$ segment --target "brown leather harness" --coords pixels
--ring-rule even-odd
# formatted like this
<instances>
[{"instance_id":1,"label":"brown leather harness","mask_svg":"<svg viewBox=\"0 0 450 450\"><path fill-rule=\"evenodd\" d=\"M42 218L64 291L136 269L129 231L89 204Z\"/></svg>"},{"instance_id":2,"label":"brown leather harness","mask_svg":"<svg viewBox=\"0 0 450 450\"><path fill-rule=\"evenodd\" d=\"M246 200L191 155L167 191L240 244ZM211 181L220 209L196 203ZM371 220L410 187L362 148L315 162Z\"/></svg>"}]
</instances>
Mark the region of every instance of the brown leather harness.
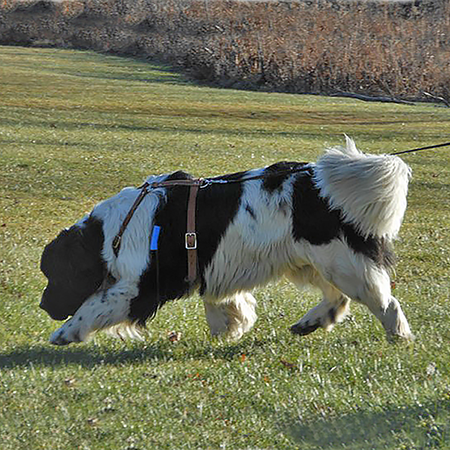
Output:
<instances>
[{"instance_id":1,"label":"brown leather harness","mask_svg":"<svg viewBox=\"0 0 450 450\"><path fill-rule=\"evenodd\" d=\"M150 183L146 182L140 188L140 192L138 196L124 219L118 232L114 238L112 244L113 251L116 257L118 256L121 244L122 236L135 212L145 197L152 189L179 186L185 186L189 187L189 196L187 208L187 226L185 236L185 247L187 251L188 263L188 270L187 281L191 287L197 282L197 243L196 220L196 207L198 190L203 185L207 184L204 179L200 179L182 180L170 180L159 182Z\"/></svg>"}]
</instances>

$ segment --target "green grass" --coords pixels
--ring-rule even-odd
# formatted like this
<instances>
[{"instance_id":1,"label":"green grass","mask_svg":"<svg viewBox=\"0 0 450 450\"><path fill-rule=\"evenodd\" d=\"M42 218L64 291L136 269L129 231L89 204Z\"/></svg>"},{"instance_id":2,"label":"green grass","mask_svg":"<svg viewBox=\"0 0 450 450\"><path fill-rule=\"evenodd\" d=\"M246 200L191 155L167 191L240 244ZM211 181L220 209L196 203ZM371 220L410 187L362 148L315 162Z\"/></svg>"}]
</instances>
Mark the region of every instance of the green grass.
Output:
<instances>
[{"instance_id":1,"label":"green grass","mask_svg":"<svg viewBox=\"0 0 450 450\"><path fill-rule=\"evenodd\" d=\"M303 339L291 335L287 328L319 300L316 293L297 291L285 281L257 290L259 319L254 329L237 344L210 339L201 303L197 297L167 305L150 324L146 342L121 342L100 333L89 343L59 349L48 344L49 334L59 326L37 307L46 281L39 271L39 258L45 244L99 202L127 185L139 185L148 174L183 169L201 177L261 166L280 160L315 160L325 146L343 143L342 132L351 135L362 150L378 153L449 141L450 111L444 108L365 103L346 99L222 90L196 86L168 68L136 60L65 50L0 47L0 431L2 449L120 449L401 449L450 448L450 273L450 149L430 151L403 157L414 170L407 213L397 248L396 296L400 299L417 339L413 344L387 344L380 325L365 309L354 304L351 317L329 334L321 330ZM179 343L171 343L166 336L172 329L182 334Z\"/></svg>"}]
</instances>

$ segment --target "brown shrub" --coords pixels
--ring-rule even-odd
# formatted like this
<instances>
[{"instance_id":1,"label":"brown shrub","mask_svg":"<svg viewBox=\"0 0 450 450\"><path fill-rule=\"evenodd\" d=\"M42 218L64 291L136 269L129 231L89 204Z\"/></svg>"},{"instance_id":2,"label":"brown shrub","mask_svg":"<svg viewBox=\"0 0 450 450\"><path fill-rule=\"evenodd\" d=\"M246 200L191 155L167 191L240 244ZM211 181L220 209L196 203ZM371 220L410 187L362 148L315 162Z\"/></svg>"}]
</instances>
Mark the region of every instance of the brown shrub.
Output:
<instances>
[{"instance_id":1,"label":"brown shrub","mask_svg":"<svg viewBox=\"0 0 450 450\"><path fill-rule=\"evenodd\" d=\"M222 0L82 0L53 3L43 0L27 3L4 0L0 5L0 41L4 43L37 44L47 43L155 58L180 67L196 78L229 86L306 93L334 94L344 92L409 99L424 99L424 91L450 102L449 82L450 76L450 8L445 0L424 3L421 9L408 5L333 2L316 0L305 3L251 3Z\"/></svg>"}]
</instances>

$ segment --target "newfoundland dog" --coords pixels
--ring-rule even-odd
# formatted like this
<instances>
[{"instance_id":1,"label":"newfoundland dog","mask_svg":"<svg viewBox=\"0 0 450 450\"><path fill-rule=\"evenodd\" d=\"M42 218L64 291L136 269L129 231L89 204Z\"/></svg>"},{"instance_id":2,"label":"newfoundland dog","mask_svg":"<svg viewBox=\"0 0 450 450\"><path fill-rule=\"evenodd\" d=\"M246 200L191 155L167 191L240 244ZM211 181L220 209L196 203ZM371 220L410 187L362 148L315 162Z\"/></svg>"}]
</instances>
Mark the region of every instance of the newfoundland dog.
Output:
<instances>
[{"instance_id":1,"label":"newfoundland dog","mask_svg":"<svg viewBox=\"0 0 450 450\"><path fill-rule=\"evenodd\" d=\"M264 168L200 180L182 172L149 177L140 188L129 187L95 206L91 213L69 228L62 231L44 250L40 268L48 280L40 305L53 319L64 320L71 316L50 338L51 343L60 345L84 341L96 330L107 329L122 337L139 337L146 322L166 301L184 298L197 290L204 302L207 321L212 335L224 335L236 339L252 328L256 320L256 301L250 292L256 287L285 276L298 286L313 285L322 291L322 300L291 327L293 334L305 335L320 327L329 330L346 316L350 300L365 304L380 321L389 337L412 338L411 331L398 301L391 293L389 271L394 261L391 244L398 232L405 212L410 168L397 156L364 154L357 150L353 141L347 137L346 148L330 148L314 163L282 162Z\"/></svg>"}]
</instances>

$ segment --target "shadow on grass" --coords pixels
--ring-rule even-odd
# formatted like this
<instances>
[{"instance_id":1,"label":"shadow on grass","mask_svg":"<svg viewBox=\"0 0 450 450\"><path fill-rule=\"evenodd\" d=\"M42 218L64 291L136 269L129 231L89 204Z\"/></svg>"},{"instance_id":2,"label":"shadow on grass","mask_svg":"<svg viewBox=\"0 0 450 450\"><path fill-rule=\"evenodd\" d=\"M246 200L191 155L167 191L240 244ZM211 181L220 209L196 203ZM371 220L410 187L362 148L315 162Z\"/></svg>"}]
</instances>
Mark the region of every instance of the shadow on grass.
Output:
<instances>
[{"instance_id":1,"label":"shadow on grass","mask_svg":"<svg viewBox=\"0 0 450 450\"><path fill-rule=\"evenodd\" d=\"M246 136L270 136L294 137L304 138L309 136L313 138L317 137L318 133L308 133L303 130L295 131L286 131L280 130L275 132L258 127L248 130L232 128L224 128L216 127L208 129L206 128L184 126L181 124L171 126L167 125L141 125L130 123L122 123L110 124L91 122L57 121L59 127L65 131L78 130L125 132L158 132L166 134L176 134L181 132L186 134L205 135ZM2 118L2 125L14 127L18 125L44 128L49 126L50 121L33 119L19 120ZM74 146L91 145L81 141L73 143L62 143L61 140L34 142L34 145L67 146ZM13 138L15 139L2 139L2 143L29 144L29 140ZM191 118L201 117L205 115L203 114L190 114ZM215 117L219 120L227 120L227 118ZM173 113L172 117L177 117ZM235 117L231 120L237 120Z\"/></svg>"},{"instance_id":2,"label":"shadow on grass","mask_svg":"<svg viewBox=\"0 0 450 450\"><path fill-rule=\"evenodd\" d=\"M128 362L140 362L147 359L169 359L169 355L167 355L161 350L156 347L147 348L140 351L137 349L107 350L95 347L70 347L62 348L46 346L24 346L7 353L0 354L0 369L8 369L33 365L54 366L61 366L74 364L89 368L100 365L119 365Z\"/></svg>"},{"instance_id":3,"label":"shadow on grass","mask_svg":"<svg viewBox=\"0 0 450 450\"><path fill-rule=\"evenodd\" d=\"M230 361L237 358L248 349L245 343L241 343L218 346L208 343L197 345L180 343L175 345L165 340L151 344L147 344L141 347L137 345L131 348L121 347L114 348L103 346L88 346L81 344L80 346L56 347L50 345L25 345L8 352L0 353L0 369L11 369L21 367L27 367L31 365L53 367L71 365L75 364L84 367L90 368L101 365L109 365L118 366L124 364L140 364L146 361L161 362L195 359L221 359ZM253 349L264 346L265 340L252 342Z\"/></svg>"},{"instance_id":4,"label":"shadow on grass","mask_svg":"<svg viewBox=\"0 0 450 450\"><path fill-rule=\"evenodd\" d=\"M308 449L319 448L324 450L333 449L391 449L402 448L406 449L447 448L450 443L450 399L437 399L411 406L383 408L379 411L357 412L330 420L320 420L306 423L296 422L287 427L287 432L300 448Z\"/></svg>"}]
</instances>

